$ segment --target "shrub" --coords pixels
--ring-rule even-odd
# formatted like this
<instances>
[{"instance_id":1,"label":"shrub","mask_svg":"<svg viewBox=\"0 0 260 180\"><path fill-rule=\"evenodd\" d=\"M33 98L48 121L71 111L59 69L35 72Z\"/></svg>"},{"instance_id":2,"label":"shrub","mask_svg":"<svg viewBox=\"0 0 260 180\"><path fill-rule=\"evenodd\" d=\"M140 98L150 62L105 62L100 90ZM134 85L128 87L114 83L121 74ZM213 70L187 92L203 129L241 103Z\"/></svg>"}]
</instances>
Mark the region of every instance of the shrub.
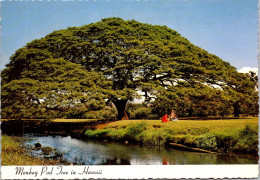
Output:
<instances>
[{"instance_id":1,"label":"shrub","mask_svg":"<svg viewBox=\"0 0 260 180\"><path fill-rule=\"evenodd\" d=\"M246 152L257 152L258 150L258 130L255 128L254 130L251 126L247 125L246 125L244 129L242 129L239 133L239 137L238 142L235 148L235 150L242 150Z\"/></svg>"},{"instance_id":2,"label":"shrub","mask_svg":"<svg viewBox=\"0 0 260 180\"><path fill-rule=\"evenodd\" d=\"M216 134L215 136L217 144L217 148L219 152L226 152L224 153L232 151L234 146L236 145L238 141L236 137L233 136L235 135L225 134L227 133L224 133L220 134Z\"/></svg>"},{"instance_id":3,"label":"shrub","mask_svg":"<svg viewBox=\"0 0 260 180\"><path fill-rule=\"evenodd\" d=\"M243 138L252 138L253 136L257 136L258 132L254 130L251 126L247 125L246 125L244 129L243 129L239 132L239 136Z\"/></svg>"},{"instance_id":4,"label":"shrub","mask_svg":"<svg viewBox=\"0 0 260 180\"><path fill-rule=\"evenodd\" d=\"M148 119L151 113L151 109L150 109L146 107L141 107L135 110L131 113L130 117L134 119Z\"/></svg>"},{"instance_id":5,"label":"shrub","mask_svg":"<svg viewBox=\"0 0 260 180\"><path fill-rule=\"evenodd\" d=\"M203 149L212 150L214 151L217 150L217 144L216 137L212 134L203 134L205 135L201 135L198 139L197 137L197 146Z\"/></svg>"},{"instance_id":6,"label":"shrub","mask_svg":"<svg viewBox=\"0 0 260 180\"><path fill-rule=\"evenodd\" d=\"M156 114L152 114L152 113L148 115L147 119L156 120L160 119L160 116Z\"/></svg>"},{"instance_id":7,"label":"shrub","mask_svg":"<svg viewBox=\"0 0 260 180\"><path fill-rule=\"evenodd\" d=\"M87 119L101 119L114 120L116 117L116 115L113 108L107 107L104 108L104 109L96 111L92 111L86 112L83 116L82 114L82 118Z\"/></svg>"}]
</instances>

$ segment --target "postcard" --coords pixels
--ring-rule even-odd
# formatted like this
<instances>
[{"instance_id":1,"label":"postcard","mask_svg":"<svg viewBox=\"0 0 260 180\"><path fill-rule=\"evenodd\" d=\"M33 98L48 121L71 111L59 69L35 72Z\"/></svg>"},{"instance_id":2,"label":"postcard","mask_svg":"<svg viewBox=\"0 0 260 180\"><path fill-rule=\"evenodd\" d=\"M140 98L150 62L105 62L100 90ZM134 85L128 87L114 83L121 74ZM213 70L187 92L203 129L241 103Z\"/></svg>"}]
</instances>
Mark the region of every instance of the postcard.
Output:
<instances>
[{"instance_id":1,"label":"postcard","mask_svg":"<svg viewBox=\"0 0 260 180\"><path fill-rule=\"evenodd\" d=\"M119 1L115 0L43 1L24 0L22 1L1 1L1 179L8 179L197 179L223 178L230 179L259 178L258 122L259 106L258 83L258 0L131 0Z\"/></svg>"}]
</instances>

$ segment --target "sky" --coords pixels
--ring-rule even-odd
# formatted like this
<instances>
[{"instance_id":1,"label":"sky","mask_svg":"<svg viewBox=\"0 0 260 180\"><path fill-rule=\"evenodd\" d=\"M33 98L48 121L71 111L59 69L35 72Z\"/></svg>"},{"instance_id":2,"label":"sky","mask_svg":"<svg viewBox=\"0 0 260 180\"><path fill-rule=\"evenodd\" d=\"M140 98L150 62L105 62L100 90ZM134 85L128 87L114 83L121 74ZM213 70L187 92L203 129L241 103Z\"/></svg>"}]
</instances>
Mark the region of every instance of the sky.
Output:
<instances>
[{"instance_id":1,"label":"sky","mask_svg":"<svg viewBox=\"0 0 260 180\"><path fill-rule=\"evenodd\" d=\"M1 1L1 64L0 69L2 70L9 61L10 56L18 49L24 46L30 41L44 37L55 30L65 29L69 27L81 26L86 24L98 22L103 18L114 17L119 17L125 20L130 20L134 19L140 22L156 25L165 25L170 28L175 30L192 43L219 57L223 60L228 62L239 70L245 67L258 69L257 47L258 27L257 0L116 0L60 1L32 1L24 0L22 1Z\"/></svg>"}]
</instances>

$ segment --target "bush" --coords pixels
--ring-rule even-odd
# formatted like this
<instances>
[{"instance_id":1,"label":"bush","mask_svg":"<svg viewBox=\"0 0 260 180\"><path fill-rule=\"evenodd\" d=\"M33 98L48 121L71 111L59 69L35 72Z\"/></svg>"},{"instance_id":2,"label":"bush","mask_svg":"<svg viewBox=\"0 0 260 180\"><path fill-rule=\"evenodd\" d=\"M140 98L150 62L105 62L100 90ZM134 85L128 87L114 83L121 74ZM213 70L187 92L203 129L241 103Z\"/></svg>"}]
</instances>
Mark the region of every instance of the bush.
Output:
<instances>
[{"instance_id":1,"label":"bush","mask_svg":"<svg viewBox=\"0 0 260 180\"><path fill-rule=\"evenodd\" d=\"M200 148L210 150L216 151L217 149L217 143L215 135L211 134L203 134L205 135L201 135L198 139L197 137L197 146Z\"/></svg>"},{"instance_id":2,"label":"bush","mask_svg":"<svg viewBox=\"0 0 260 180\"><path fill-rule=\"evenodd\" d=\"M96 111L92 111L86 112L83 116L82 114L82 118L87 119L100 119L113 120L117 117L116 116L114 109L109 107L105 107L104 109Z\"/></svg>"},{"instance_id":3,"label":"bush","mask_svg":"<svg viewBox=\"0 0 260 180\"><path fill-rule=\"evenodd\" d=\"M244 129L242 129L239 133L239 137L238 142L235 148L235 150L241 150L241 149L245 152L254 152L254 153L258 152L258 132L257 128L253 129L251 126L247 125L246 125Z\"/></svg>"},{"instance_id":4,"label":"bush","mask_svg":"<svg viewBox=\"0 0 260 180\"><path fill-rule=\"evenodd\" d=\"M224 153L232 151L234 146L236 145L238 141L236 137L233 136L235 135L225 134L217 134L215 135L217 144L217 148L219 152L224 152Z\"/></svg>"},{"instance_id":5,"label":"bush","mask_svg":"<svg viewBox=\"0 0 260 180\"><path fill-rule=\"evenodd\" d=\"M251 126L247 125L246 125L244 129L243 129L239 132L239 136L242 138L252 138L253 136L257 136L258 132L254 130Z\"/></svg>"},{"instance_id":6,"label":"bush","mask_svg":"<svg viewBox=\"0 0 260 180\"><path fill-rule=\"evenodd\" d=\"M159 115L155 114L151 114L153 113L149 114L147 119L156 120L160 119L161 117Z\"/></svg>"},{"instance_id":7,"label":"bush","mask_svg":"<svg viewBox=\"0 0 260 180\"><path fill-rule=\"evenodd\" d=\"M130 118L137 119L149 119L149 117L151 113L151 109L150 109L146 107L141 107L135 110L131 113Z\"/></svg>"}]
</instances>

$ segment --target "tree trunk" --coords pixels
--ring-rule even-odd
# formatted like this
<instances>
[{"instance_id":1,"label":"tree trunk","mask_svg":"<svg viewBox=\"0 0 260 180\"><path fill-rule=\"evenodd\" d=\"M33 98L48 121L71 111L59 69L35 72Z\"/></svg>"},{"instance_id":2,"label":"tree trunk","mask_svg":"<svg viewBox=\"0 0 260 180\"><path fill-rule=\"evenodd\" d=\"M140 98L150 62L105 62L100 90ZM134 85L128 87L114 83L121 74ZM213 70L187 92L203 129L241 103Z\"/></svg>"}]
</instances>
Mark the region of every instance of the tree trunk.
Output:
<instances>
[{"instance_id":1,"label":"tree trunk","mask_svg":"<svg viewBox=\"0 0 260 180\"><path fill-rule=\"evenodd\" d=\"M191 117L193 116L193 108L191 106L188 110L188 116Z\"/></svg>"},{"instance_id":2,"label":"tree trunk","mask_svg":"<svg viewBox=\"0 0 260 180\"><path fill-rule=\"evenodd\" d=\"M117 100L113 101L113 102L118 112L118 116L117 118L118 120L127 119L127 117L124 117L126 113L125 112L125 111L127 100Z\"/></svg>"},{"instance_id":3,"label":"tree trunk","mask_svg":"<svg viewBox=\"0 0 260 180\"><path fill-rule=\"evenodd\" d=\"M235 102L233 106L234 112L234 117L239 117L240 112L241 114L240 106L238 102Z\"/></svg>"}]
</instances>

